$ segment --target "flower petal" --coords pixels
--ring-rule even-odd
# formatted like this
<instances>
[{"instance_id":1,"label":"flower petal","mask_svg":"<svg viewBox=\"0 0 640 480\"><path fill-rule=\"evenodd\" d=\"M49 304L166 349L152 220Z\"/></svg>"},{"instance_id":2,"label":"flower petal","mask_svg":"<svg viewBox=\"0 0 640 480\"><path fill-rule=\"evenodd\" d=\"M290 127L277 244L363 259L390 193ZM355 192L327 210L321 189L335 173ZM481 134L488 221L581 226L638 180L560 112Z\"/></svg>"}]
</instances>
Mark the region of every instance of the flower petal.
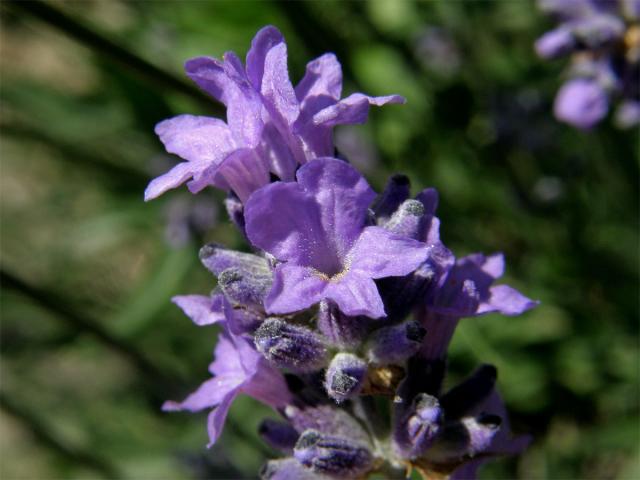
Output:
<instances>
[{"instance_id":1,"label":"flower petal","mask_svg":"<svg viewBox=\"0 0 640 480\"><path fill-rule=\"evenodd\" d=\"M312 161L302 166L297 173L298 183L305 191L314 197L320 208L321 221L323 228L334 247L339 258L343 259L351 248L362 230L366 217L368 208L376 195L363 177L355 168L343 161L332 158L320 158Z\"/></svg>"},{"instance_id":2,"label":"flower petal","mask_svg":"<svg viewBox=\"0 0 640 480\"><path fill-rule=\"evenodd\" d=\"M208 415L207 425L210 441L206 447L210 447L216 442L222 432L223 427L230 407L235 398L237 393L234 391L222 399L219 405L213 410Z\"/></svg>"},{"instance_id":3,"label":"flower petal","mask_svg":"<svg viewBox=\"0 0 640 480\"><path fill-rule=\"evenodd\" d=\"M208 57L200 57L192 59L186 62L185 69L188 76L204 90L227 106L227 122L236 140L246 146L255 146L259 143L261 130L263 125L261 115L262 104L258 93L251 86L243 70L239 60L233 53L226 53L224 62Z\"/></svg>"},{"instance_id":4,"label":"flower petal","mask_svg":"<svg viewBox=\"0 0 640 480\"><path fill-rule=\"evenodd\" d=\"M234 336L229 334L226 330L220 333L214 352L215 360L209 366L209 370L212 375L221 376L231 376L246 377L246 371L241 361L240 354L237 347Z\"/></svg>"},{"instance_id":5,"label":"flower petal","mask_svg":"<svg viewBox=\"0 0 640 480\"><path fill-rule=\"evenodd\" d=\"M364 315L374 319L386 316L383 303L375 283L368 275L353 271L349 271L344 277L339 280L329 282L325 291L325 297L334 301L338 306L341 312L348 316L353 316Z\"/></svg>"},{"instance_id":6,"label":"flower petal","mask_svg":"<svg viewBox=\"0 0 640 480\"><path fill-rule=\"evenodd\" d=\"M207 164L219 162L226 154L234 149L235 145L228 126L221 120L204 116L186 115L180 115L158 123L155 128L155 133L159 136L167 151L190 161Z\"/></svg>"},{"instance_id":7,"label":"flower petal","mask_svg":"<svg viewBox=\"0 0 640 480\"><path fill-rule=\"evenodd\" d=\"M320 275L311 268L285 264L281 264L276 267L274 274L274 281L273 286L265 301L265 310L269 313L273 314L284 313L289 313L305 309L318 302L324 298L324 293L328 283L326 280L322 279Z\"/></svg>"},{"instance_id":8,"label":"flower petal","mask_svg":"<svg viewBox=\"0 0 640 480\"><path fill-rule=\"evenodd\" d=\"M296 96L301 105L301 119L307 120L320 110L334 104L340 99L342 87L342 73L341 66L335 55L331 53L327 53L315 59L307 64L305 75L295 89Z\"/></svg>"},{"instance_id":9,"label":"flower petal","mask_svg":"<svg viewBox=\"0 0 640 480\"><path fill-rule=\"evenodd\" d=\"M222 294L217 294L212 297L197 295L190 295L174 296L171 301L182 309L185 314L198 326L214 324L225 320L224 307L224 298Z\"/></svg>"},{"instance_id":10,"label":"flower petal","mask_svg":"<svg viewBox=\"0 0 640 480\"><path fill-rule=\"evenodd\" d=\"M329 251L320 217L319 208L313 197L305 193L299 184L277 182L259 189L251 195L245 206L245 218L247 235L252 244L272 254L280 260L289 261L302 266L317 266L333 259L336 255Z\"/></svg>"},{"instance_id":11,"label":"flower petal","mask_svg":"<svg viewBox=\"0 0 640 480\"><path fill-rule=\"evenodd\" d=\"M256 33L252 41L251 46L247 54L246 61L246 67L247 75L254 88L259 91L261 87L265 68L266 56L273 47L284 42L284 38L280 31L275 27L270 25L264 27Z\"/></svg>"},{"instance_id":12,"label":"flower petal","mask_svg":"<svg viewBox=\"0 0 640 480\"><path fill-rule=\"evenodd\" d=\"M175 166L168 172L156 178L150 182L145 191L144 196L145 202L156 198L168 190L178 187L194 175L194 170L197 170L197 166L190 162L181 162Z\"/></svg>"},{"instance_id":13,"label":"flower petal","mask_svg":"<svg viewBox=\"0 0 640 480\"><path fill-rule=\"evenodd\" d=\"M165 411L175 411L186 410L194 412L213 407L224 401L227 396L231 395L235 395L236 390L240 387L244 379L244 377L220 375L206 381L194 392L181 402L166 401L161 408Z\"/></svg>"},{"instance_id":14,"label":"flower petal","mask_svg":"<svg viewBox=\"0 0 640 480\"><path fill-rule=\"evenodd\" d=\"M242 202L246 202L251 193L270 182L269 169L269 165L265 163L265 159L249 149L238 149L225 158L216 171L216 176L221 176Z\"/></svg>"},{"instance_id":15,"label":"flower petal","mask_svg":"<svg viewBox=\"0 0 640 480\"><path fill-rule=\"evenodd\" d=\"M476 314L481 314L495 312L499 312L505 315L513 316L518 315L537 306L539 302L529 299L513 288L507 285L500 285L489 288L489 299L481 303Z\"/></svg>"},{"instance_id":16,"label":"flower petal","mask_svg":"<svg viewBox=\"0 0 640 480\"><path fill-rule=\"evenodd\" d=\"M355 124L364 123L367 119L370 105L381 106L388 104L401 104L405 102L404 98L398 95L394 95L377 97L372 97L359 93L355 93L326 108L314 115L312 121L314 125L319 126L332 127L341 124Z\"/></svg>"},{"instance_id":17,"label":"flower petal","mask_svg":"<svg viewBox=\"0 0 640 480\"><path fill-rule=\"evenodd\" d=\"M429 247L423 243L391 232L381 227L371 226L364 229L348 256L351 269L375 279L393 276L402 276L407 275L413 271L429 257Z\"/></svg>"}]
</instances>

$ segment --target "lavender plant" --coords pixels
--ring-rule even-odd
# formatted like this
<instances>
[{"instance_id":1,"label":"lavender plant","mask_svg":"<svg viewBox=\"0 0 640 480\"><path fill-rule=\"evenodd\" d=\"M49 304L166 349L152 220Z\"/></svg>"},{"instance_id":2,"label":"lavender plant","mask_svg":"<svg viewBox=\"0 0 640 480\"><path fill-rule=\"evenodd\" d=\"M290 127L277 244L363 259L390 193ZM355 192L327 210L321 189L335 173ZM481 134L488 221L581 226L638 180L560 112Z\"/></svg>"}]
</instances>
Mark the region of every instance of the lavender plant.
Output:
<instances>
[{"instance_id":1,"label":"lavender plant","mask_svg":"<svg viewBox=\"0 0 640 480\"><path fill-rule=\"evenodd\" d=\"M208 418L209 446L218 440L230 407L237 395L246 394L275 409L282 420L265 420L260 429L261 438L284 456L263 466L262 479L364 478L376 472L390 478L405 478L414 468L425 478L471 478L482 463L495 456L521 452L530 440L525 436L512 437L504 406L495 388L497 369L485 364L456 386L444 391L447 349L459 319L495 312L516 316L537 304L507 285L493 285L505 270L502 254L457 257L440 241L436 191L428 188L412 198L407 176L394 175L379 196L347 160L334 158L333 126L366 122L369 106L405 102L401 96L372 97L357 93L341 99L342 70L334 54L326 54L308 63L304 77L294 88L287 72L287 47L279 30L266 26L255 35L244 66L234 53L226 53L222 60L204 57L187 61L186 72L202 89L227 106L227 121L185 114L162 122L155 129L167 150L186 160L151 182L144 196L148 200L184 183L195 193L211 185L229 192L225 203L229 216L255 250L245 254L210 243L200 250L200 260L217 277L217 286L210 295L183 295L172 299L198 326L217 324L222 328L209 370L212 376L182 402L165 402L164 410L211 410Z\"/></svg>"},{"instance_id":2,"label":"lavender plant","mask_svg":"<svg viewBox=\"0 0 640 480\"><path fill-rule=\"evenodd\" d=\"M621 128L633 127L640 123L640 0L540 0L539 4L542 10L556 17L561 24L537 40L535 47L539 57L550 59L571 55L571 64L567 72L567 79L556 96L554 111L556 118L581 129L589 129L599 123L608 113L610 104L617 102L618 106L615 115L615 123Z\"/></svg>"}]
</instances>

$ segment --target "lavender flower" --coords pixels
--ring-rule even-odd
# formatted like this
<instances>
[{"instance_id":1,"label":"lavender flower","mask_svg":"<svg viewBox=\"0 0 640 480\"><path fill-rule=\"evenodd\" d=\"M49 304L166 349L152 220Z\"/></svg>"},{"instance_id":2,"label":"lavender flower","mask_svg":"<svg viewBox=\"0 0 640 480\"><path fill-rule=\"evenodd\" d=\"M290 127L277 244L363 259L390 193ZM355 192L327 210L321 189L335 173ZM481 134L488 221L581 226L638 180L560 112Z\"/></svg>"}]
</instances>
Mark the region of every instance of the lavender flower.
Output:
<instances>
[{"instance_id":1,"label":"lavender flower","mask_svg":"<svg viewBox=\"0 0 640 480\"><path fill-rule=\"evenodd\" d=\"M245 339L237 337L228 332L223 332L220 336L215 351L215 361L209 366L209 370L214 376L205 382L193 393L181 402L166 401L162 410L169 411L184 410L197 411L213 407L208 419L208 429L210 441L210 445L216 442L221 433L229 408L238 394L245 393L275 408L285 406L291 401L291 397L281 374L267 363L262 356L255 351Z\"/></svg>"},{"instance_id":2,"label":"lavender flower","mask_svg":"<svg viewBox=\"0 0 640 480\"><path fill-rule=\"evenodd\" d=\"M408 467L417 469L424 477L470 478L482 462L496 455L517 453L525 447L528 439L511 435L505 410L495 390L496 369L485 365L457 386L443 393L447 348L459 319L494 312L516 316L537 304L509 286L492 284L504 273L503 256L475 254L458 259L440 240L440 220L436 217L437 191L428 188L411 199L408 178L394 175L379 197L349 161L333 158L332 128L337 124L364 122L370 104L380 105L401 100L398 96L371 98L357 93L340 101L341 68L331 53L308 64L306 76L294 90L287 77L285 43L274 27L265 27L254 39L244 67L233 53L225 54L224 62L204 57L187 62L187 72L197 84L227 106L227 121L185 115L160 123L156 129L168 150L188 160L152 182L146 194L149 199L188 180L193 193L211 185L231 191L225 203L231 219L255 249L254 253L237 252L211 243L200 250L201 263L217 278L217 288L209 295L182 295L172 299L196 324L222 326L208 380L182 402L165 402L165 411L212 409L208 419L210 446L219 438L230 405L238 394L247 394L275 409L283 419L263 421L259 435L286 458L269 461L260 472L261 478L274 480L383 477L404 478Z\"/></svg>"},{"instance_id":3,"label":"lavender flower","mask_svg":"<svg viewBox=\"0 0 640 480\"><path fill-rule=\"evenodd\" d=\"M610 105L617 99L621 100L621 107L616 115L616 125L622 128L628 128L640 123L640 115L635 114L627 106L640 102L640 19L640 0L613 0L604 2L595 0L543 0L539 2L541 9L557 17L560 21L559 27L545 34L536 41L535 48L540 57L550 59L571 55L572 64L568 72L568 80L558 93L555 101L554 112L557 119L584 130L592 128L606 116Z\"/></svg>"},{"instance_id":4,"label":"lavender flower","mask_svg":"<svg viewBox=\"0 0 640 480\"><path fill-rule=\"evenodd\" d=\"M287 48L282 35L276 28L269 26L259 31L253 40L244 65L233 52L226 52L222 61L208 57L197 57L186 62L185 67L188 76L202 89L227 107L227 121L202 116L182 115L163 121L156 126L156 132L168 151L186 159L168 172L152 181L145 192L145 199L150 200L189 180L188 187L194 194L209 186L233 191L244 203L253 191L269 183L271 173L286 181L293 180L297 165L306 163L310 159L334 154L332 131L335 125L362 123L366 120L370 105L381 106L390 103L404 103L401 96L371 97L357 93L341 100L342 80L341 68L334 55L326 54L309 63L304 77L294 90L287 71Z\"/></svg>"},{"instance_id":5,"label":"lavender flower","mask_svg":"<svg viewBox=\"0 0 640 480\"><path fill-rule=\"evenodd\" d=\"M274 274L274 286L264 302L267 312L275 314L289 313L305 309L325 299L333 300L346 315L366 315L372 318L385 316L384 307L373 279L405 275L416 269L427 258L429 251L425 245L375 226L365 226L368 207L376 195L360 174L345 162L336 159L322 158L310 162L298 170L296 183L274 183L256 192L247 203L245 211L247 235L254 245L270 253L283 262L276 267ZM265 224L274 217L280 219L265 229Z\"/></svg>"}]
</instances>

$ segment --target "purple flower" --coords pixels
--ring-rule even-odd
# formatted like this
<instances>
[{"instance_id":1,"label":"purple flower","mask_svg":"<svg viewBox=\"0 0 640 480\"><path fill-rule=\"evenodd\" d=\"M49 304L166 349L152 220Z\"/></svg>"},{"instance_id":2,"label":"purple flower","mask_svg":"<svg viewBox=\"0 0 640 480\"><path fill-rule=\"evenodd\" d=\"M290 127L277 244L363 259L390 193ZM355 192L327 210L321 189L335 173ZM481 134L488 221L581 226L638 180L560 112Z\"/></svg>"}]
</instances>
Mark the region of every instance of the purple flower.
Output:
<instances>
[{"instance_id":1,"label":"purple flower","mask_svg":"<svg viewBox=\"0 0 640 480\"><path fill-rule=\"evenodd\" d=\"M559 91L555 99L554 111L557 118L576 127L583 129L588 129L592 127L606 116L608 109L608 101L607 94L599 84L593 81L582 79L576 79L565 84Z\"/></svg>"},{"instance_id":2,"label":"purple flower","mask_svg":"<svg viewBox=\"0 0 640 480\"><path fill-rule=\"evenodd\" d=\"M428 358L442 358L445 354L454 331L460 318L470 317L497 312L511 316L518 315L536 306L539 302L529 299L508 285L493 285L493 282L504 274L504 257L500 253L489 256L474 254L458 259L453 267L447 273L442 284L428 292L426 301L420 308L417 315L428 332L421 353Z\"/></svg>"},{"instance_id":3,"label":"purple flower","mask_svg":"<svg viewBox=\"0 0 640 480\"><path fill-rule=\"evenodd\" d=\"M275 269L273 286L265 301L267 313L289 313L305 309L325 299L333 300L345 315L366 315L372 318L385 316L383 304L373 279L406 275L414 270L427 258L429 250L426 245L376 226L365 226L368 208L375 195L365 180L353 167L338 159L324 158L307 163L297 171L297 183L278 182L265 187L254 193L246 204L245 214L247 235L254 245L272 254L281 262Z\"/></svg>"},{"instance_id":4,"label":"purple flower","mask_svg":"<svg viewBox=\"0 0 640 480\"><path fill-rule=\"evenodd\" d=\"M208 368L214 377L206 381L182 402L167 401L163 406L164 411L176 411L181 410L196 411L213 408L208 418L209 446L215 443L221 433L229 408L237 395L244 393L274 408L283 407L291 401L291 396L282 375L275 369L257 352L253 349L247 340L225 331L221 333L215 351L215 359Z\"/></svg>"},{"instance_id":5,"label":"purple flower","mask_svg":"<svg viewBox=\"0 0 640 480\"><path fill-rule=\"evenodd\" d=\"M208 186L234 191L243 202L253 191L270 182L270 172L287 181L293 179L296 166L314 158L333 154L332 130L335 125L362 123L366 120L370 105L381 106L388 103L401 103L405 100L401 96L370 97L357 92L341 100L342 74L340 65L333 54L326 54L308 63L304 79L294 88L290 80L287 68L287 48L282 35L275 27L269 26L260 30L254 38L246 59L246 68L233 52L226 52L222 61L208 57L199 57L188 61L185 66L187 74L201 88L227 107L227 121L202 116L182 115L163 121L156 126L156 132L168 151L186 159L168 172L152 181L145 192L145 199L150 200L187 181L189 188L194 194Z\"/></svg>"},{"instance_id":6,"label":"purple flower","mask_svg":"<svg viewBox=\"0 0 640 480\"><path fill-rule=\"evenodd\" d=\"M559 17L561 24L538 39L535 45L538 55L544 58L554 58L571 54L571 66L568 72L568 80L556 95L554 112L557 119L584 130L592 128L607 115L610 103L620 100L624 102L637 100L640 95L638 79L640 68L640 49L638 45L638 27L635 23L640 6L640 0L622 1L576 0L544 0L539 2L542 9ZM616 120L617 127L626 128L626 123Z\"/></svg>"}]
</instances>

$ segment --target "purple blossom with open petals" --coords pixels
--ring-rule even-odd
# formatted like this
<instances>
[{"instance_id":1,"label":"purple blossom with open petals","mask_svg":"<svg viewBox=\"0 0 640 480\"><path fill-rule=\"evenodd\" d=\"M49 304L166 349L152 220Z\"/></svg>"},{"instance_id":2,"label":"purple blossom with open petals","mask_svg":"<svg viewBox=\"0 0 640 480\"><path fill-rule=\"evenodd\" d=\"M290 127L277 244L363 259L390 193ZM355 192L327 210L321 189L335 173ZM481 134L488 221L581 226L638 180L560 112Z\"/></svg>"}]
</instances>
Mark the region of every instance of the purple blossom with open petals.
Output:
<instances>
[{"instance_id":1,"label":"purple blossom with open petals","mask_svg":"<svg viewBox=\"0 0 640 480\"><path fill-rule=\"evenodd\" d=\"M441 286L430 291L425 302L419 309L418 316L424 326L430 334L423 345L423 354L428 358L439 358L444 355L459 319L497 312L511 316L518 315L535 307L539 302L530 299L508 285L493 285L493 282L503 275L505 266L503 255L499 253L488 256L481 254L474 254L458 259L453 267L448 271Z\"/></svg>"},{"instance_id":2,"label":"purple blossom with open petals","mask_svg":"<svg viewBox=\"0 0 640 480\"><path fill-rule=\"evenodd\" d=\"M255 190L269 183L271 173L286 181L292 180L297 166L317 157L332 155L334 150L332 132L335 125L363 123L367 118L370 105L380 106L390 103L403 103L404 99L397 95L374 97L356 93L341 100L342 80L341 67L334 54L326 54L310 62L300 83L294 88L289 78L287 66L287 49L283 36L275 27L267 26L260 30L254 38L246 58L246 67L233 51L225 53L222 60L209 57L198 57L185 62L186 73L199 87L227 107L227 121L202 116L182 115L163 121L156 126L156 132L168 151L187 160L151 182L145 193L145 199L149 200L188 181L188 187L194 194L208 186L234 191L243 202Z\"/></svg>"},{"instance_id":3,"label":"purple blossom with open petals","mask_svg":"<svg viewBox=\"0 0 640 480\"><path fill-rule=\"evenodd\" d=\"M167 401L163 406L163 410L168 411L186 410L191 411L199 411L204 409L213 408L208 418L209 446L215 443L220 435L229 409L236 396L242 393L247 394L260 401L275 408L287 405L292 399L282 375L267 362L259 353L255 351L247 340L225 331L220 335L215 351L215 360L209 365L209 370L213 377L205 382L194 392L181 402Z\"/></svg>"},{"instance_id":4,"label":"purple blossom with open petals","mask_svg":"<svg viewBox=\"0 0 640 480\"><path fill-rule=\"evenodd\" d=\"M274 183L254 193L246 205L245 214L247 235L254 245L272 254L282 262L275 269L273 286L265 301L267 313L289 313L305 309L325 299L333 300L346 315L366 315L372 318L385 316L383 304L373 279L386 277L407 275L418 267L428 256L429 250L426 245L376 226L365 226L368 207L375 195L365 180L353 167L342 161L330 158L321 158L308 163L299 169L296 183Z\"/></svg>"}]
</instances>

